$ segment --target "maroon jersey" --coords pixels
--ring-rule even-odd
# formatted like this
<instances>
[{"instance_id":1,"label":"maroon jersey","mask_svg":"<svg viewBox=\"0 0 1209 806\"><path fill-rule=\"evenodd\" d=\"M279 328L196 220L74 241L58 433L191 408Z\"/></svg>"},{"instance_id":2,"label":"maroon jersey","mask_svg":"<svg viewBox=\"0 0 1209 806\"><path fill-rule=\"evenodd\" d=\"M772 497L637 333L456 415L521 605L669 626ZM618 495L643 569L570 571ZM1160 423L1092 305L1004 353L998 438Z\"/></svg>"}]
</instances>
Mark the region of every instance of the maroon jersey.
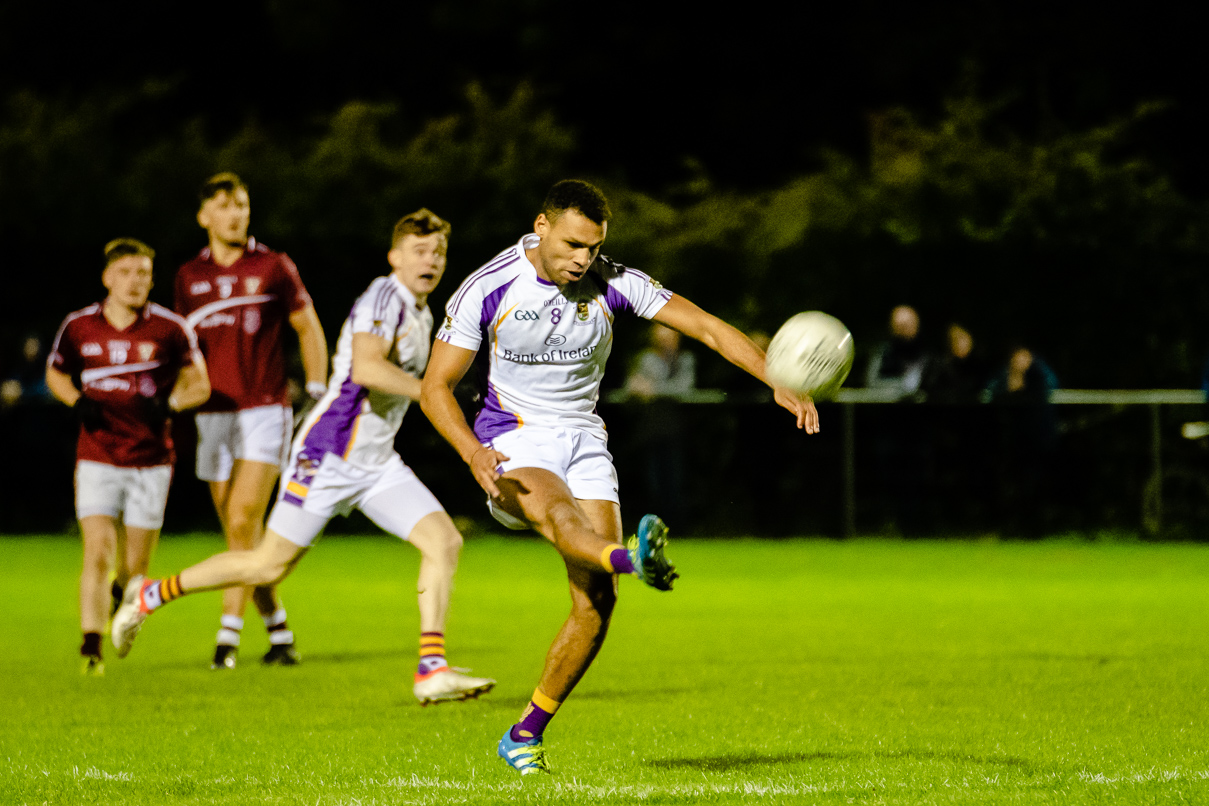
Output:
<instances>
[{"instance_id":1,"label":"maroon jersey","mask_svg":"<svg viewBox=\"0 0 1209 806\"><path fill-rule=\"evenodd\" d=\"M285 254L274 252L250 237L243 255L230 267L222 267L213 261L209 247L179 269L175 284L175 308L196 331L207 362L212 391L209 401L198 410L203 412L230 411L288 402L285 351L285 330L289 315L312 304L294 264Z\"/></svg>"},{"instance_id":2,"label":"maroon jersey","mask_svg":"<svg viewBox=\"0 0 1209 806\"><path fill-rule=\"evenodd\" d=\"M170 423L149 414L147 399L169 395L183 366L191 365L199 348L193 331L180 316L157 304L148 303L134 322L124 329L115 328L103 315L103 303L96 303L69 315L61 325L48 358L48 365L77 379L83 394L102 404L103 427L91 430L81 427L77 445L77 459L124 467L148 467L175 463Z\"/></svg>"}]
</instances>

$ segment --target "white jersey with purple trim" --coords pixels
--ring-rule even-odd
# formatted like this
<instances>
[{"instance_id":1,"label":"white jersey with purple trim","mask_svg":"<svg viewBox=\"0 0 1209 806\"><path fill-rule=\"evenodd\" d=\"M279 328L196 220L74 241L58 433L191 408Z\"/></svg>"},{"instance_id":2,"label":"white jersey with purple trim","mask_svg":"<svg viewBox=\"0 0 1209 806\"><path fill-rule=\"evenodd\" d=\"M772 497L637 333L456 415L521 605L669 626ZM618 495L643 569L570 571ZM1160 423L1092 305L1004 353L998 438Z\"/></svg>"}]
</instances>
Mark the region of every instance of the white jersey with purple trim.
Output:
<instances>
[{"instance_id":1,"label":"white jersey with purple trim","mask_svg":"<svg viewBox=\"0 0 1209 806\"><path fill-rule=\"evenodd\" d=\"M524 251L538 244L539 236L530 233L467 278L446 305L447 316L436 338L457 347L477 351L484 404L474 421L474 433L485 444L497 435L526 426L581 428L606 439L603 422L595 410L606 362L612 346L614 320L619 313L631 313L650 320L667 302L672 294L647 275L600 255L582 279L562 289L540 278Z\"/></svg>"},{"instance_id":2,"label":"white jersey with purple trim","mask_svg":"<svg viewBox=\"0 0 1209 806\"><path fill-rule=\"evenodd\" d=\"M418 378L425 371L429 356L433 318L430 307L418 308L414 294L392 275L377 277L356 301L342 328L332 363L333 370L327 391L303 423L292 449L295 464L319 463L327 453L334 453L353 465L368 468L384 465L394 454L394 439L411 402L411 398L374 391L351 381L353 333L366 332L379 336L392 345L387 358Z\"/></svg>"}]
</instances>

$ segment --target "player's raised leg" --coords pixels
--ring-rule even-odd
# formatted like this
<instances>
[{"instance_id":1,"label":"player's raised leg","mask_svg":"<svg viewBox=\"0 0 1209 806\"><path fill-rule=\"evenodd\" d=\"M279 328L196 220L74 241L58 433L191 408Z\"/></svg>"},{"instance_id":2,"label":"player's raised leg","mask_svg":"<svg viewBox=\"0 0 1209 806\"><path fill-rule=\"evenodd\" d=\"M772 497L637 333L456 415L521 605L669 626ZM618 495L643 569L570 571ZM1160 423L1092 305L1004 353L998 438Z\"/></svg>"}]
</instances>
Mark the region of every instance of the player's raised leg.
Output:
<instances>
[{"instance_id":1,"label":"player's raised leg","mask_svg":"<svg viewBox=\"0 0 1209 806\"><path fill-rule=\"evenodd\" d=\"M445 646L446 618L463 539L450 518L433 495L408 469L399 464L391 472L403 481L401 485L388 487L359 506L372 521L389 533L402 536L420 552L421 558L417 584L417 600L420 617L419 662L414 678L413 692L422 705L433 703L476 698L494 687L496 680L471 676L448 665Z\"/></svg>"},{"instance_id":2,"label":"player's raised leg","mask_svg":"<svg viewBox=\"0 0 1209 806\"><path fill-rule=\"evenodd\" d=\"M164 605L189 593L243 586L273 585L288 575L307 550L307 546L301 546L269 529L259 546L250 551L228 551L213 556L175 575L161 579L147 579L141 576L132 577L126 589L122 605L113 618L111 638L119 657L126 657L146 617Z\"/></svg>"},{"instance_id":3,"label":"player's raised leg","mask_svg":"<svg viewBox=\"0 0 1209 806\"><path fill-rule=\"evenodd\" d=\"M552 544L568 562L589 570L635 575L649 586L668 591L679 576L665 555L666 529L658 518L652 515L643 519L638 536L623 546L620 525L614 526L602 514L599 522L585 507L583 499L576 499L565 482L551 471L536 467L519 467L508 471L498 482L500 494L494 505L520 520L529 524ZM598 503L618 506L609 500Z\"/></svg>"}]
</instances>

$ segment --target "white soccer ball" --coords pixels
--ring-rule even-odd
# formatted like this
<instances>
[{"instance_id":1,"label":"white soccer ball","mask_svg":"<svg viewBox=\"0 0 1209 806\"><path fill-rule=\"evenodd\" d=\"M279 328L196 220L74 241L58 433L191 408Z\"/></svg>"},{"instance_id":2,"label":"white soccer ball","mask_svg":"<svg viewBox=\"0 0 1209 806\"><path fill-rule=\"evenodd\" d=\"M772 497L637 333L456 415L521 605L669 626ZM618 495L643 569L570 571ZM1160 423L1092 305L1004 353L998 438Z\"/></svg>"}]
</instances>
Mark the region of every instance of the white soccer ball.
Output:
<instances>
[{"instance_id":1,"label":"white soccer ball","mask_svg":"<svg viewBox=\"0 0 1209 806\"><path fill-rule=\"evenodd\" d=\"M809 394L814 400L826 400L836 395L851 369L854 358L854 343L851 333L841 321L831 315L818 311L808 311L794 315L780 328L772 339L767 351L766 372L769 382L776 387L784 387L797 392Z\"/></svg>"}]
</instances>

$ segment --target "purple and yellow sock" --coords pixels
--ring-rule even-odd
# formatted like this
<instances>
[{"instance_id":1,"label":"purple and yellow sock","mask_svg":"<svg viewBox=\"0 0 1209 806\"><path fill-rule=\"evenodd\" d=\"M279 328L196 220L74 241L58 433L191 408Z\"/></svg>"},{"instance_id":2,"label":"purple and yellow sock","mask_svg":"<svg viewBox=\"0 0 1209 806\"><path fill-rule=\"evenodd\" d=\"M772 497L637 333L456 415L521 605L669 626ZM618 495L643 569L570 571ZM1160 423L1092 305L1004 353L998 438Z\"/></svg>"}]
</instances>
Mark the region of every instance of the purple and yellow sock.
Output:
<instances>
[{"instance_id":1,"label":"purple and yellow sock","mask_svg":"<svg viewBox=\"0 0 1209 806\"><path fill-rule=\"evenodd\" d=\"M549 698L538 688L534 691L532 699L523 713L519 722L513 725L510 731L510 738L514 741L529 741L542 735L544 730L562 703Z\"/></svg>"},{"instance_id":2,"label":"purple and yellow sock","mask_svg":"<svg viewBox=\"0 0 1209 806\"><path fill-rule=\"evenodd\" d=\"M618 574L635 574L635 568L626 548L620 544L611 544L604 549L601 555L601 564L607 572Z\"/></svg>"},{"instance_id":3,"label":"purple and yellow sock","mask_svg":"<svg viewBox=\"0 0 1209 806\"><path fill-rule=\"evenodd\" d=\"M447 665L445 654L445 640L443 632L422 632L420 638L418 674L424 675Z\"/></svg>"},{"instance_id":4,"label":"purple and yellow sock","mask_svg":"<svg viewBox=\"0 0 1209 806\"><path fill-rule=\"evenodd\" d=\"M141 592L144 608L149 612L185 594L181 585L180 574L161 580L151 580L145 584Z\"/></svg>"}]
</instances>

